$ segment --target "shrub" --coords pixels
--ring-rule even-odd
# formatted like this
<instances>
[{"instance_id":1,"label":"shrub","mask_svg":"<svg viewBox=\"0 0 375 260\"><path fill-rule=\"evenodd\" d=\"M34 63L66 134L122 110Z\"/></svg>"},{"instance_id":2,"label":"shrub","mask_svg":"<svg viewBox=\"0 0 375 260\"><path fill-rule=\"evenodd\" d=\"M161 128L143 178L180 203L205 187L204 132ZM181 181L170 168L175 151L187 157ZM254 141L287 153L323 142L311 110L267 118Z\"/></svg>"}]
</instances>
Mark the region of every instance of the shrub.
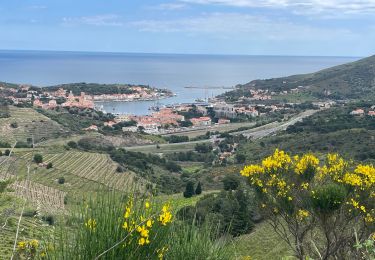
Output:
<instances>
[{"instance_id":1,"label":"shrub","mask_svg":"<svg viewBox=\"0 0 375 260\"><path fill-rule=\"evenodd\" d=\"M186 184L185 192L184 190L183 196L186 198L190 198L195 195L194 187L194 183L190 181Z\"/></svg>"},{"instance_id":2,"label":"shrub","mask_svg":"<svg viewBox=\"0 0 375 260\"><path fill-rule=\"evenodd\" d=\"M168 205L158 205L151 201L134 197L120 196L113 194L98 194L95 200L88 200L83 207L78 209L74 212L72 217L68 217L72 229L67 230L65 226L58 229L53 241L46 241L55 245L53 250L47 250L48 258L55 259L96 259L96 257L106 259L152 259L163 258L167 251L167 247L170 251L170 230L172 219L172 214Z\"/></svg>"},{"instance_id":3,"label":"shrub","mask_svg":"<svg viewBox=\"0 0 375 260\"><path fill-rule=\"evenodd\" d=\"M38 164L43 162L43 156L40 154L35 154L33 159L35 163L37 163Z\"/></svg>"},{"instance_id":4,"label":"shrub","mask_svg":"<svg viewBox=\"0 0 375 260\"><path fill-rule=\"evenodd\" d=\"M256 192L260 205L260 209L264 216L268 218L274 229L289 245L298 259L309 257L324 259L359 259L357 253L354 249L354 237L349 227L356 227L359 237L367 237L375 230L375 198L374 194L375 182L375 168L371 165L356 164L345 160L337 154L328 154L323 164L314 154L306 154L302 156L291 156L283 151L276 150L273 155L263 159L261 163L247 166L241 171L242 175L248 178L249 182ZM315 235L320 233L324 236Z\"/></svg>"},{"instance_id":5,"label":"shrub","mask_svg":"<svg viewBox=\"0 0 375 260\"><path fill-rule=\"evenodd\" d=\"M166 166L166 169L172 172L180 172L182 170L181 166L174 162L170 161L168 161L165 166Z\"/></svg>"},{"instance_id":6,"label":"shrub","mask_svg":"<svg viewBox=\"0 0 375 260\"><path fill-rule=\"evenodd\" d=\"M53 168L53 163L51 162L49 162L46 167L48 169L49 169Z\"/></svg>"},{"instance_id":7,"label":"shrub","mask_svg":"<svg viewBox=\"0 0 375 260\"><path fill-rule=\"evenodd\" d=\"M69 147L74 149L78 147L77 143L73 141L70 141L67 143L68 147Z\"/></svg>"},{"instance_id":8,"label":"shrub","mask_svg":"<svg viewBox=\"0 0 375 260\"><path fill-rule=\"evenodd\" d=\"M54 216L50 215L46 215L48 216L42 216L42 220L46 222L50 225L54 225L55 221Z\"/></svg>"},{"instance_id":9,"label":"shrub","mask_svg":"<svg viewBox=\"0 0 375 260\"><path fill-rule=\"evenodd\" d=\"M18 128L18 123L17 122L13 122L9 125L13 128Z\"/></svg>"},{"instance_id":10,"label":"shrub","mask_svg":"<svg viewBox=\"0 0 375 260\"><path fill-rule=\"evenodd\" d=\"M210 194L205 196L196 203L195 207L191 206L185 207L178 211L177 216L180 219L190 224L192 221L199 226L209 224L217 227L218 235L231 234L229 235L237 236L248 233L254 226L252 219L253 219L253 203L252 198L241 190L234 191L236 192L228 191L229 192L224 191L218 194Z\"/></svg>"},{"instance_id":11,"label":"shrub","mask_svg":"<svg viewBox=\"0 0 375 260\"><path fill-rule=\"evenodd\" d=\"M196 187L195 193L196 195L200 195L202 192L201 182L198 182L197 189Z\"/></svg>"},{"instance_id":12,"label":"shrub","mask_svg":"<svg viewBox=\"0 0 375 260\"><path fill-rule=\"evenodd\" d=\"M225 176L222 181L223 182L224 190L236 190L239 186L241 182L240 177L236 175L230 174L229 174Z\"/></svg>"},{"instance_id":13,"label":"shrub","mask_svg":"<svg viewBox=\"0 0 375 260\"><path fill-rule=\"evenodd\" d=\"M65 182L65 178L63 177L59 177L58 180L59 185L60 184L64 184Z\"/></svg>"},{"instance_id":14,"label":"shrub","mask_svg":"<svg viewBox=\"0 0 375 260\"><path fill-rule=\"evenodd\" d=\"M6 149L4 153L5 156L9 156L11 152L9 149Z\"/></svg>"}]
</instances>

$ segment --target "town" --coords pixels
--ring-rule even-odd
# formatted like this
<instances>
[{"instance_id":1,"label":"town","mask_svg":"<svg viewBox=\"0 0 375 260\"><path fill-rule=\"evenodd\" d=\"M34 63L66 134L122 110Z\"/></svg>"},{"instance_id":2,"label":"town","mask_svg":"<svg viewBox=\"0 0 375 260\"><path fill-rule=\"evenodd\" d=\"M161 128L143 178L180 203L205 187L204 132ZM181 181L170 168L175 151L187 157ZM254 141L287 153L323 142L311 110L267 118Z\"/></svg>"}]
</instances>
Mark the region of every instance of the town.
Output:
<instances>
[{"instance_id":1,"label":"town","mask_svg":"<svg viewBox=\"0 0 375 260\"><path fill-rule=\"evenodd\" d=\"M231 102L219 97L211 98L205 101L182 104L174 104L166 106L156 107L152 107L154 111L149 115L143 115L139 116L128 114L115 115L114 119L104 123L104 126L111 128L115 125L126 122L134 122L122 127L122 132L137 132L141 131L148 134L161 135L200 130L200 129L210 131L211 127L230 124L236 122L247 122L256 121L256 118L267 117L278 112L284 114L288 114L288 110L292 110L300 103L295 103L273 102L273 96L278 95L285 95L289 93L297 93L304 87L300 87L288 91L283 91L279 93L271 92L267 90L252 88L234 102ZM96 110L104 112L100 105L100 101L121 101L125 102L147 100L153 100L167 97L169 95L157 90L138 86L130 87L128 94L108 94L90 95L82 92L78 95L61 87L54 91L40 91L39 89L26 85L21 85L16 88L5 88L0 86L2 92L7 92L8 97L15 105L20 104L32 104L33 107L48 110L54 110L58 108L63 108L67 109L71 108ZM328 108L336 102L331 101L326 101L322 102L313 102L314 108ZM81 130L92 131L98 131L100 126L92 125Z\"/></svg>"}]
</instances>

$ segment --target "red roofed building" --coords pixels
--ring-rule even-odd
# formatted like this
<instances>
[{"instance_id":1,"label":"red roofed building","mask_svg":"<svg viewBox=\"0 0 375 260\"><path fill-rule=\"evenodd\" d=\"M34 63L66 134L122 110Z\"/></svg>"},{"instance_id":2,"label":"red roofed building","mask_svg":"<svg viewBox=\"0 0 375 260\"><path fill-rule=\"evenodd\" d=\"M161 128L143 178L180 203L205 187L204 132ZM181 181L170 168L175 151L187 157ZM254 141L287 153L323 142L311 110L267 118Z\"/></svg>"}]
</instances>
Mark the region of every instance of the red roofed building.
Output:
<instances>
[{"instance_id":1,"label":"red roofed building","mask_svg":"<svg viewBox=\"0 0 375 260\"><path fill-rule=\"evenodd\" d=\"M368 114L370 116L375 116L375 111L369 111Z\"/></svg>"},{"instance_id":2,"label":"red roofed building","mask_svg":"<svg viewBox=\"0 0 375 260\"><path fill-rule=\"evenodd\" d=\"M364 115L364 113L365 113L363 109L358 109L354 110L349 114L354 115Z\"/></svg>"}]
</instances>

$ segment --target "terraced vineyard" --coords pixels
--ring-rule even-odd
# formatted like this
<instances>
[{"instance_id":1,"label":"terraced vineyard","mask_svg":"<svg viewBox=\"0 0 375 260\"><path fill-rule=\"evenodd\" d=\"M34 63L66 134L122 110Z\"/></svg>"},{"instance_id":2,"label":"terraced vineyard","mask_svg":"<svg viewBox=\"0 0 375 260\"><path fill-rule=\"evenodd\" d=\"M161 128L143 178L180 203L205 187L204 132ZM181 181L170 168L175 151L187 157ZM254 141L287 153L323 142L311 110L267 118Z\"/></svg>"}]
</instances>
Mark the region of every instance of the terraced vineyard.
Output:
<instances>
[{"instance_id":1,"label":"terraced vineyard","mask_svg":"<svg viewBox=\"0 0 375 260\"><path fill-rule=\"evenodd\" d=\"M19 197L27 198L29 200L37 204L44 209L46 209L51 212L58 210L64 210L64 198L66 194L65 192L34 182L30 181L23 180L21 181L17 181L10 186L15 190L15 194Z\"/></svg>"},{"instance_id":2,"label":"terraced vineyard","mask_svg":"<svg viewBox=\"0 0 375 260\"><path fill-rule=\"evenodd\" d=\"M52 162L55 169L56 169L63 173L73 174L89 181L94 181L105 185L109 187L121 190L127 189L131 185L133 184L135 174L130 172L120 173L116 172L117 164L112 161L108 155L95 153L70 151L65 153L45 154L44 157L44 162L47 163Z\"/></svg>"},{"instance_id":3,"label":"terraced vineyard","mask_svg":"<svg viewBox=\"0 0 375 260\"><path fill-rule=\"evenodd\" d=\"M11 117L9 118L0 118L0 139L4 141L12 142L17 141L21 141L25 142L28 138L34 136L35 143L43 140L51 138L56 137L66 132L59 124L51 120L47 117L37 112L31 108L19 108L11 106L10 105L9 110ZM18 126L14 128L10 125L15 122Z\"/></svg>"}]
</instances>

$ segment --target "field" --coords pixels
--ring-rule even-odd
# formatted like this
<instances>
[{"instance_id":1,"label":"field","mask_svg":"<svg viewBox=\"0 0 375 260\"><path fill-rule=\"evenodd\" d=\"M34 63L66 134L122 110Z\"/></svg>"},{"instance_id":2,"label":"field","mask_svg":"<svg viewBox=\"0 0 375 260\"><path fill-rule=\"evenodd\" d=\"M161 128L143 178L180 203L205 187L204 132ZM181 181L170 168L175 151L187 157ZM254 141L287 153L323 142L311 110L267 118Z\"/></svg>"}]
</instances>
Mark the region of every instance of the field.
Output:
<instances>
[{"instance_id":1,"label":"field","mask_svg":"<svg viewBox=\"0 0 375 260\"><path fill-rule=\"evenodd\" d=\"M63 173L70 173L84 179L101 183L109 187L122 190L132 184L133 176L130 172L124 173L116 173L117 164L112 161L108 155L93 153L70 151L65 153L49 154L44 154L44 162L47 163L52 162L55 169L56 169Z\"/></svg>"},{"instance_id":2,"label":"field","mask_svg":"<svg viewBox=\"0 0 375 260\"><path fill-rule=\"evenodd\" d=\"M37 112L31 108L19 108L11 106L10 105L9 109L11 116L10 118L0 118L0 140L10 142L8 143L13 143L16 141L21 141L26 142L28 138L34 137L34 141L37 142L56 137L60 135L65 133L65 131L60 125L41 114ZM17 125L12 127L11 124L16 124Z\"/></svg>"},{"instance_id":3,"label":"field","mask_svg":"<svg viewBox=\"0 0 375 260\"><path fill-rule=\"evenodd\" d=\"M246 122L242 123L235 123L219 125L215 125L210 127L205 127L202 129L192 130L170 134L164 135L165 136L173 135L182 136L188 136L189 138L193 138L198 136L205 135L207 131L216 132L216 131L220 132L224 132L236 130L243 127L251 127L255 126L255 122Z\"/></svg>"},{"instance_id":4,"label":"field","mask_svg":"<svg viewBox=\"0 0 375 260\"><path fill-rule=\"evenodd\" d=\"M168 153L181 152L192 151L195 149L195 145L198 143L212 142L209 140L203 140L201 141L194 142L178 143L165 144L153 145L147 145L130 147L126 147L126 150L137 152L150 153Z\"/></svg>"}]
</instances>

